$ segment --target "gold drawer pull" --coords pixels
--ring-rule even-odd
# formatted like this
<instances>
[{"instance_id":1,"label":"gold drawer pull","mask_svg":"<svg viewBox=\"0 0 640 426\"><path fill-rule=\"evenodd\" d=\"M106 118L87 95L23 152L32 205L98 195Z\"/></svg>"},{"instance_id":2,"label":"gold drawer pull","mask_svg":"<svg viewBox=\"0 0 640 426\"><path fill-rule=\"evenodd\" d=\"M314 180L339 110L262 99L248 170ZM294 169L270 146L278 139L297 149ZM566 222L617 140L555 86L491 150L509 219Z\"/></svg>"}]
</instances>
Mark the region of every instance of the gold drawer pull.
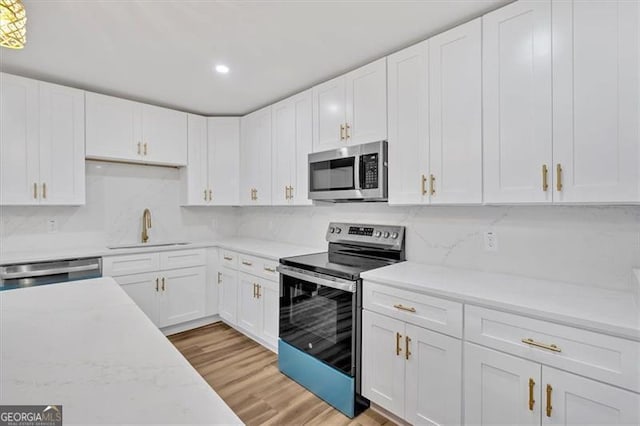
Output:
<instances>
[{"instance_id":1,"label":"gold drawer pull","mask_svg":"<svg viewBox=\"0 0 640 426\"><path fill-rule=\"evenodd\" d=\"M232 257L224 256L224 258L223 256L224 260L231 261L234 259Z\"/></svg>"},{"instance_id":2,"label":"gold drawer pull","mask_svg":"<svg viewBox=\"0 0 640 426\"><path fill-rule=\"evenodd\" d=\"M547 384L546 389L546 415L547 417L551 417L553 407L552 406L552 401L551 403L552 395L552 391L553 389L551 385Z\"/></svg>"},{"instance_id":3,"label":"gold drawer pull","mask_svg":"<svg viewBox=\"0 0 640 426\"><path fill-rule=\"evenodd\" d=\"M414 313L416 312L416 309L412 307L406 307L401 304L396 304L392 306L397 309L402 310Z\"/></svg>"},{"instance_id":4,"label":"gold drawer pull","mask_svg":"<svg viewBox=\"0 0 640 426\"><path fill-rule=\"evenodd\" d=\"M242 261L242 264L246 266L252 266L252 263L247 261Z\"/></svg>"},{"instance_id":5,"label":"gold drawer pull","mask_svg":"<svg viewBox=\"0 0 640 426\"><path fill-rule=\"evenodd\" d=\"M400 341L402 337L402 336L400 333L396 332L396 355L399 356L402 349L400 347Z\"/></svg>"},{"instance_id":6,"label":"gold drawer pull","mask_svg":"<svg viewBox=\"0 0 640 426\"><path fill-rule=\"evenodd\" d=\"M534 390L535 382L533 378L529 378L529 402L528 406L530 411L533 411L535 402L534 395Z\"/></svg>"},{"instance_id":7,"label":"gold drawer pull","mask_svg":"<svg viewBox=\"0 0 640 426\"><path fill-rule=\"evenodd\" d=\"M264 271L271 272L271 273L275 273L277 271L274 268L264 267Z\"/></svg>"},{"instance_id":8,"label":"gold drawer pull","mask_svg":"<svg viewBox=\"0 0 640 426\"><path fill-rule=\"evenodd\" d=\"M537 347L549 350L554 352L558 352L558 353L562 352L560 348L559 348L554 344L548 345L543 343L537 342L530 338L520 340L524 343L528 345Z\"/></svg>"}]
</instances>

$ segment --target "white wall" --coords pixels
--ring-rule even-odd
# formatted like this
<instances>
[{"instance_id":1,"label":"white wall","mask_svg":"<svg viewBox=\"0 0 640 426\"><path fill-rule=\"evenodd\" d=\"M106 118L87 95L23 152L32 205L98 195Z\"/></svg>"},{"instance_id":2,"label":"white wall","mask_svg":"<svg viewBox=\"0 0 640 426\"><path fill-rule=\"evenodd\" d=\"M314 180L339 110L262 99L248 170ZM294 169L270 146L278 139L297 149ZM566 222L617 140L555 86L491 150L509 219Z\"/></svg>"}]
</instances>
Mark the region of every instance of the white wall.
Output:
<instances>
[{"instance_id":1,"label":"white wall","mask_svg":"<svg viewBox=\"0 0 640 426\"><path fill-rule=\"evenodd\" d=\"M152 215L152 228L150 232L150 241L185 240L211 240L217 237L236 234L235 208L183 208L179 207L181 186L179 170L172 168L86 161L86 205L79 207L0 207L0 233L1 251L22 251L37 248L102 247L109 245L141 242L141 219L144 208L150 208ZM58 232L48 234L46 224L49 217L57 221Z\"/></svg>"},{"instance_id":2,"label":"white wall","mask_svg":"<svg viewBox=\"0 0 640 426\"><path fill-rule=\"evenodd\" d=\"M183 208L179 206L181 186L179 170L170 168L91 162L87 162L87 205L80 207L0 207L0 251L20 251L44 248L91 247L139 242L142 210L149 207L152 215L151 241L182 240L213 240L222 236L239 235L326 248L325 233L329 221L345 221L400 224L407 226L407 258L414 261L545 278L610 288L625 289L632 283L632 267L640 267L640 207L562 207L552 206L524 207L391 207L382 203L325 205L310 207L197 207ZM493 230L498 236L498 252L488 252L483 249L483 232ZM56 219L59 232L47 233L46 221L50 218Z\"/></svg>"},{"instance_id":3,"label":"white wall","mask_svg":"<svg viewBox=\"0 0 640 426\"><path fill-rule=\"evenodd\" d=\"M323 243L328 221L347 221L405 225L407 229L407 260L426 263L508 273L618 289L628 289L632 282L632 267L640 267L640 207L561 207L557 206L469 207L393 207L377 204L345 204L290 208L245 208L241 210L238 227L239 235L299 243L315 246ZM498 252L484 251L484 233L487 229L494 231L498 238Z\"/></svg>"}]
</instances>

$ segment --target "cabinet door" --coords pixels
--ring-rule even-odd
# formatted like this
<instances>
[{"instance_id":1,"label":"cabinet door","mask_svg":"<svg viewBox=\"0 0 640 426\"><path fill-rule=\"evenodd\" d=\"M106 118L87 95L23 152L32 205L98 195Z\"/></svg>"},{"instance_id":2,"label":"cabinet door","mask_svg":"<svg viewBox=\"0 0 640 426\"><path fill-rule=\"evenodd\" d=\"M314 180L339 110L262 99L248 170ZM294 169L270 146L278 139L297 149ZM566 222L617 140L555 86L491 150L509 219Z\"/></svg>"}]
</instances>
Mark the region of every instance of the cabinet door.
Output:
<instances>
[{"instance_id":1,"label":"cabinet door","mask_svg":"<svg viewBox=\"0 0 640 426\"><path fill-rule=\"evenodd\" d=\"M85 97L86 119L86 158L143 162L144 158L142 149L141 118L141 104L123 99L92 93L86 93Z\"/></svg>"},{"instance_id":2,"label":"cabinet door","mask_svg":"<svg viewBox=\"0 0 640 426\"><path fill-rule=\"evenodd\" d=\"M382 58L351 72L346 75L346 120L347 126L345 135L348 144L357 144L387 140L387 71L386 58Z\"/></svg>"},{"instance_id":3,"label":"cabinet door","mask_svg":"<svg viewBox=\"0 0 640 426\"><path fill-rule=\"evenodd\" d=\"M407 324L404 337L406 366L405 419L413 424L424 424L435 425L448 424L453 425L461 423L462 373L462 342L458 339L453 338L418 327Z\"/></svg>"},{"instance_id":4,"label":"cabinet door","mask_svg":"<svg viewBox=\"0 0 640 426\"><path fill-rule=\"evenodd\" d=\"M430 162L429 183L430 201L434 204L473 204L482 202L482 117L481 18L475 20L429 39L429 60Z\"/></svg>"},{"instance_id":5,"label":"cabinet door","mask_svg":"<svg viewBox=\"0 0 640 426\"><path fill-rule=\"evenodd\" d=\"M212 199L210 203L214 205L239 205L240 149L240 119L236 117L216 117L208 119L208 136L209 156L208 160L209 168L209 187L212 191Z\"/></svg>"},{"instance_id":6,"label":"cabinet door","mask_svg":"<svg viewBox=\"0 0 640 426\"><path fill-rule=\"evenodd\" d=\"M251 334L255 336L259 335L261 314L260 309L261 305L260 300L257 296L258 279L251 275L243 273L238 273L238 300L237 325Z\"/></svg>"},{"instance_id":7,"label":"cabinet door","mask_svg":"<svg viewBox=\"0 0 640 426\"><path fill-rule=\"evenodd\" d=\"M293 102L295 106L295 124L296 128L295 132L296 140L294 164L292 172L292 186L291 195L293 198L293 204L298 205L311 205L312 201L308 197L308 155L313 151L313 98L311 90L307 90L294 98Z\"/></svg>"},{"instance_id":8,"label":"cabinet door","mask_svg":"<svg viewBox=\"0 0 640 426\"><path fill-rule=\"evenodd\" d=\"M222 267L219 271L219 313L222 319L231 324L236 324L237 318L238 282L238 273L234 270L229 269Z\"/></svg>"},{"instance_id":9,"label":"cabinet door","mask_svg":"<svg viewBox=\"0 0 640 426\"><path fill-rule=\"evenodd\" d=\"M362 394L373 402L400 417L404 417L405 393L405 362L404 345L405 323L369 311L363 310L362 337Z\"/></svg>"},{"instance_id":10,"label":"cabinet door","mask_svg":"<svg viewBox=\"0 0 640 426\"><path fill-rule=\"evenodd\" d=\"M85 203L85 96L83 91L66 87L40 82L40 162L41 204L68 205L81 205Z\"/></svg>"},{"instance_id":11,"label":"cabinet door","mask_svg":"<svg viewBox=\"0 0 640 426\"><path fill-rule=\"evenodd\" d=\"M240 157L241 161L241 200L247 205L271 205L271 151L272 147L271 138L271 106L263 109L244 117L243 133L241 137ZM251 189L255 189L255 198L251 197Z\"/></svg>"},{"instance_id":12,"label":"cabinet door","mask_svg":"<svg viewBox=\"0 0 640 426\"><path fill-rule=\"evenodd\" d=\"M555 177L554 190L554 202L629 202L638 200L638 162L640 101L639 82L640 39L639 34L639 2L619 0L615 1L569 1L553 2L553 62L554 132L553 153Z\"/></svg>"},{"instance_id":13,"label":"cabinet door","mask_svg":"<svg viewBox=\"0 0 640 426\"><path fill-rule=\"evenodd\" d=\"M261 318L259 322L261 327L260 332L260 336L273 350L277 349L279 329L279 300L280 294L279 287L279 283L262 279L258 281L259 286L259 297L261 306L260 310Z\"/></svg>"},{"instance_id":14,"label":"cabinet door","mask_svg":"<svg viewBox=\"0 0 640 426\"><path fill-rule=\"evenodd\" d=\"M389 166L388 175L388 196L389 204L420 204L429 201L426 192L426 177L428 165L429 149L428 82L427 77L429 43L425 41L388 56L388 94L389 98L388 113L389 136L388 143Z\"/></svg>"},{"instance_id":15,"label":"cabinet door","mask_svg":"<svg viewBox=\"0 0 640 426\"><path fill-rule=\"evenodd\" d=\"M161 290L160 285L160 279L156 273L146 273L144 274L139 274L114 277L114 279L128 295L156 326L160 326L158 315L158 295Z\"/></svg>"},{"instance_id":16,"label":"cabinet door","mask_svg":"<svg viewBox=\"0 0 640 426\"><path fill-rule=\"evenodd\" d=\"M296 110L294 101L291 99L287 99L272 106L273 120L272 179L272 186L273 192L272 201L273 205L286 205L291 204L289 193L289 188L292 182L292 178L296 160Z\"/></svg>"},{"instance_id":17,"label":"cabinet door","mask_svg":"<svg viewBox=\"0 0 640 426\"><path fill-rule=\"evenodd\" d=\"M346 94L345 77L341 76L321 84L313 88L313 112L314 116L313 125L314 130L313 137L313 151L318 152L338 148L345 145L344 125L346 124Z\"/></svg>"},{"instance_id":18,"label":"cabinet door","mask_svg":"<svg viewBox=\"0 0 640 426\"><path fill-rule=\"evenodd\" d=\"M543 425L640 425L640 395L555 369L543 365L542 370L543 386L542 391L544 401L541 401Z\"/></svg>"},{"instance_id":19,"label":"cabinet door","mask_svg":"<svg viewBox=\"0 0 640 426\"><path fill-rule=\"evenodd\" d=\"M468 343L464 343L464 399L465 425L539 425L541 421L540 415L541 395L540 388L541 368L539 364ZM530 406L530 397L533 402Z\"/></svg>"},{"instance_id":20,"label":"cabinet door","mask_svg":"<svg viewBox=\"0 0 640 426\"><path fill-rule=\"evenodd\" d=\"M188 166L181 170L182 178L185 186L184 190L186 199L184 201L186 205L206 205L210 203L209 198L209 191L208 164L207 131L207 118L200 116L188 114Z\"/></svg>"},{"instance_id":21,"label":"cabinet door","mask_svg":"<svg viewBox=\"0 0 640 426\"><path fill-rule=\"evenodd\" d=\"M144 161L153 163L180 166L187 165L187 114L182 112L150 105L142 104L142 134Z\"/></svg>"},{"instance_id":22,"label":"cabinet door","mask_svg":"<svg viewBox=\"0 0 640 426\"><path fill-rule=\"evenodd\" d=\"M552 183L553 174L551 168L552 152L551 105L551 5L549 0L537 1L518 1L483 16L483 108L484 130L484 200L488 203L542 203L552 201ZM543 181L543 174L547 174L546 186ZM547 172L543 173L543 166L547 168Z\"/></svg>"},{"instance_id":23,"label":"cabinet door","mask_svg":"<svg viewBox=\"0 0 640 426\"><path fill-rule=\"evenodd\" d=\"M214 315L219 313L219 296L222 279L220 272L221 268L219 264L219 253L217 248L214 247L206 249L206 257L207 261L206 268L206 294L205 313L207 316Z\"/></svg>"},{"instance_id":24,"label":"cabinet door","mask_svg":"<svg viewBox=\"0 0 640 426\"><path fill-rule=\"evenodd\" d=\"M39 204L40 193L39 188L39 173L38 82L33 80L2 73L0 77L0 97L1 101L0 114L0 205L28 205Z\"/></svg>"},{"instance_id":25,"label":"cabinet door","mask_svg":"<svg viewBox=\"0 0 640 426\"><path fill-rule=\"evenodd\" d=\"M161 284L159 317L160 327L164 327L204 317L205 313L206 287L206 272L205 267L195 267L160 272L161 278Z\"/></svg>"}]
</instances>

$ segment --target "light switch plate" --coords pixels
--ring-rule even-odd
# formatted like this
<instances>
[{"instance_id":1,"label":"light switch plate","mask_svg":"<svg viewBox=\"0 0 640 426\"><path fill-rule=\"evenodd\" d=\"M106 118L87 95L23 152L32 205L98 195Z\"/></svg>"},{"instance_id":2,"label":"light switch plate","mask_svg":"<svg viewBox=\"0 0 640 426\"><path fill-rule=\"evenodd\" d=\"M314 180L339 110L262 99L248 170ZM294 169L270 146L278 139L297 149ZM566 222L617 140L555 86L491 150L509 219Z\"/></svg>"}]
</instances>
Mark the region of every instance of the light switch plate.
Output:
<instances>
[{"instance_id":1,"label":"light switch plate","mask_svg":"<svg viewBox=\"0 0 640 426\"><path fill-rule=\"evenodd\" d=\"M58 231L58 227L56 219L49 218L46 222L47 232L50 233L54 233Z\"/></svg>"}]
</instances>

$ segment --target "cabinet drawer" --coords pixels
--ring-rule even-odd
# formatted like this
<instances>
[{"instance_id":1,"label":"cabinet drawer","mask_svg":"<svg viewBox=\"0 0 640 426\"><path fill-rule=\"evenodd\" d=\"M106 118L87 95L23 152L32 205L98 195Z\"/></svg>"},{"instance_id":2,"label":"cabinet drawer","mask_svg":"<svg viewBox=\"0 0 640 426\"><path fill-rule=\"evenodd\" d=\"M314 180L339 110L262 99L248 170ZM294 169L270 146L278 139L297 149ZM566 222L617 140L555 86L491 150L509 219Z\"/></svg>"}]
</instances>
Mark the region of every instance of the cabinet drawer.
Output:
<instances>
[{"instance_id":1,"label":"cabinet drawer","mask_svg":"<svg viewBox=\"0 0 640 426\"><path fill-rule=\"evenodd\" d=\"M278 280L279 275L276 269L278 261L250 255L240 254L238 255L239 269L245 272L274 281Z\"/></svg>"},{"instance_id":2,"label":"cabinet drawer","mask_svg":"<svg viewBox=\"0 0 640 426\"><path fill-rule=\"evenodd\" d=\"M462 333L462 304L409 291L366 281L363 284L363 307L368 310L386 315L412 324L456 337L461 339Z\"/></svg>"},{"instance_id":3,"label":"cabinet drawer","mask_svg":"<svg viewBox=\"0 0 640 426\"><path fill-rule=\"evenodd\" d=\"M103 258L103 275L108 276L118 276L157 271L160 263L158 253L142 253L140 254L136 254L120 256L108 256Z\"/></svg>"},{"instance_id":4,"label":"cabinet drawer","mask_svg":"<svg viewBox=\"0 0 640 426\"><path fill-rule=\"evenodd\" d=\"M185 250L162 252L160 254L160 269L162 270L182 268L198 266L202 266L206 264L205 249L194 249L192 250Z\"/></svg>"},{"instance_id":5,"label":"cabinet drawer","mask_svg":"<svg viewBox=\"0 0 640 426\"><path fill-rule=\"evenodd\" d=\"M487 346L555 367L609 383L638 392L640 388L640 343L576 328L479 307L465 305L465 338L469 341Z\"/></svg>"},{"instance_id":6,"label":"cabinet drawer","mask_svg":"<svg viewBox=\"0 0 640 426\"><path fill-rule=\"evenodd\" d=\"M238 269L238 253L232 251L221 249L220 252L220 256L219 260L220 265L229 268L234 269Z\"/></svg>"}]
</instances>

